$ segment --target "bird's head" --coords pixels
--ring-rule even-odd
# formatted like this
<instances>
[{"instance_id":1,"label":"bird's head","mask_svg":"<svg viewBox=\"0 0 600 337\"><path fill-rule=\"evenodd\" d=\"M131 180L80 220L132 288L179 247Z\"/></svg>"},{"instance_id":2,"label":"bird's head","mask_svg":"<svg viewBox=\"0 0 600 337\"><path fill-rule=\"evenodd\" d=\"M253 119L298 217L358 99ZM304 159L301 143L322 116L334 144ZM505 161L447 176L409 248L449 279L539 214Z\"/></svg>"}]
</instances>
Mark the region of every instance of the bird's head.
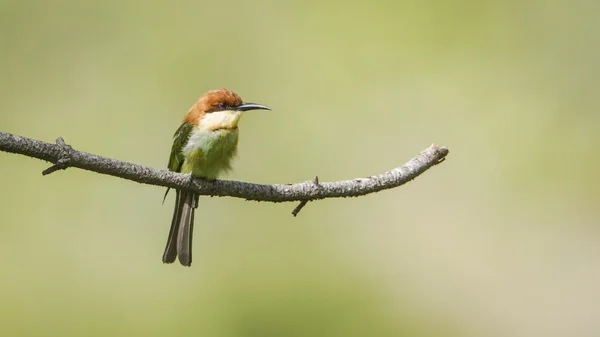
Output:
<instances>
[{"instance_id":1,"label":"bird's head","mask_svg":"<svg viewBox=\"0 0 600 337\"><path fill-rule=\"evenodd\" d=\"M184 120L204 129L212 131L220 129L233 129L237 128L239 120L244 111L261 109L268 110L272 109L262 105L253 103L244 103L238 94L226 89L219 89L210 91L201 96L197 102L190 108Z\"/></svg>"}]
</instances>

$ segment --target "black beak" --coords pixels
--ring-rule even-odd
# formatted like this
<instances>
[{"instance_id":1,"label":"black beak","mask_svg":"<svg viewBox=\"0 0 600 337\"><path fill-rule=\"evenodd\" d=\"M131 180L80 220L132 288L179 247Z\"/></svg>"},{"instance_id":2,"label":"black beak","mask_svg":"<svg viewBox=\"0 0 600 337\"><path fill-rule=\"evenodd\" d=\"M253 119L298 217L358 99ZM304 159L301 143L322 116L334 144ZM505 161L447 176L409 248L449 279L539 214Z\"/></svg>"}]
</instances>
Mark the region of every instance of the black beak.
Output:
<instances>
[{"instance_id":1,"label":"black beak","mask_svg":"<svg viewBox=\"0 0 600 337\"><path fill-rule=\"evenodd\" d=\"M254 103L242 103L242 104L236 107L235 109L239 111L258 110L258 109L267 110L271 110L269 107L262 105Z\"/></svg>"}]
</instances>

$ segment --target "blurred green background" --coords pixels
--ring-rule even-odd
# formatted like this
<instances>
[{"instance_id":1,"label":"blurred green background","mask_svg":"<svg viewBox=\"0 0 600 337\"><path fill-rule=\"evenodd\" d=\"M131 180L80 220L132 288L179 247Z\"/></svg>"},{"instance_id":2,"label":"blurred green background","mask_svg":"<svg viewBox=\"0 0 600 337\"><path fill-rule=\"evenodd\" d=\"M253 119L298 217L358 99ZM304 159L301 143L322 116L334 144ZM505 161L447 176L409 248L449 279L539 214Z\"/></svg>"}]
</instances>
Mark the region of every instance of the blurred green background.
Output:
<instances>
[{"instance_id":1,"label":"blurred green background","mask_svg":"<svg viewBox=\"0 0 600 337\"><path fill-rule=\"evenodd\" d=\"M157 168L166 167L172 136L189 107L207 90L226 86L251 101L272 106L274 112L249 112L241 122L240 154L228 179L265 183L289 183L307 180L318 174L322 182L371 175L399 166L432 143L450 147L448 160L404 187L360 198L312 202L295 219L289 214L296 204L255 203L231 198L202 198L196 218L193 267L160 263L172 213L173 196L161 207L162 189L71 168L42 178L47 162L0 152L0 269L0 336L499 336L598 336L600 332L599 146L600 4L596 1L388 1L384 2L308 1L29 1L3 0L0 9L0 130L50 142L60 136L77 149Z\"/></svg>"}]
</instances>

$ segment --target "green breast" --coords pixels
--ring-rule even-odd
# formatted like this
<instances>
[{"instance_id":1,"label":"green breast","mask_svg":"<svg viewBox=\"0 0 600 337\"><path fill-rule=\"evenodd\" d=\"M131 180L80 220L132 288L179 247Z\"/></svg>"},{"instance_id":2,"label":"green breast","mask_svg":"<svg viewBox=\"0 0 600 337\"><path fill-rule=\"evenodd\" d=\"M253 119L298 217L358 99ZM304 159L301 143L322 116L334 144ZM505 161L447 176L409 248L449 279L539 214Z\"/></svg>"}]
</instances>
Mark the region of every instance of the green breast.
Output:
<instances>
[{"instance_id":1,"label":"green breast","mask_svg":"<svg viewBox=\"0 0 600 337\"><path fill-rule=\"evenodd\" d=\"M215 179L222 173L231 169L231 160L235 155L237 151L238 135L238 128L232 130L222 129L214 131L202 131L198 129L193 130L187 143L182 151L185 159L181 171L183 173L192 173L193 176L211 179Z\"/></svg>"}]
</instances>

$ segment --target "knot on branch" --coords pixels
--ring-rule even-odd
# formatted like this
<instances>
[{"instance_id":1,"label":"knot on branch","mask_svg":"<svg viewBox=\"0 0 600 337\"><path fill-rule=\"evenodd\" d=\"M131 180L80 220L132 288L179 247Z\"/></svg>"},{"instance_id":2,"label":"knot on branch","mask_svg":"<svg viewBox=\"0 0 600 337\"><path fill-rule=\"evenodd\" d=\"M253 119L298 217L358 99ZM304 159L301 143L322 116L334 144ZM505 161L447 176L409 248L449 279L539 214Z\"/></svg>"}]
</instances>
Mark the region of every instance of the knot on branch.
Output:
<instances>
[{"instance_id":1,"label":"knot on branch","mask_svg":"<svg viewBox=\"0 0 600 337\"><path fill-rule=\"evenodd\" d=\"M56 140L56 147L58 147L59 151L57 159L52 166L46 169L42 173L42 175L47 175L59 170L63 170L69 167L74 151L72 147L66 143L62 137L58 137Z\"/></svg>"},{"instance_id":2,"label":"knot on branch","mask_svg":"<svg viewBox=\"0 0 600 337\"><path fill-rule=\"evenodd\" d=\"M303 200L293 209L292 214L295 218L299 212L305 207L309 200ZM314 184L315 188L320 188L319 180L318 176L315 176L313 180L311 182Z\"/></svg>"}]
</instances>

